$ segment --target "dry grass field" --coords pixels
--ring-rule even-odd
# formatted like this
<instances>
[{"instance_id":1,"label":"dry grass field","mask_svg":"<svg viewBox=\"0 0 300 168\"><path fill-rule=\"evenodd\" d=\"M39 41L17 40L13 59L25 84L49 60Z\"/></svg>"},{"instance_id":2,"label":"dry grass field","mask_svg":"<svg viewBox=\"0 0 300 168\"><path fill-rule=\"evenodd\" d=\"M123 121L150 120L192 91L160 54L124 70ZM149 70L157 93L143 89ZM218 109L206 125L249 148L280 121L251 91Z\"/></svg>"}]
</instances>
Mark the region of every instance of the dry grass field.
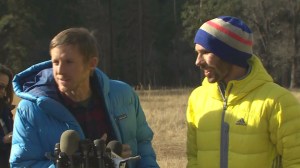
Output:
<instances>
[{"instance_id":1,"label":"dry grass field","mask_svg":"<svg viewBox=\"0 0 300 168\"><path fill-rule=\"evenodd\" d=\"M140 91L137 92L138 94L148 122L154 133L153 145L157 155L157 159L159 164L161 168L181 168L185 167L187 162L186 157L186 128L185 113L188 99L191 89L178 89L174 90L162 90Z\"/></svg>"}]
</instances>

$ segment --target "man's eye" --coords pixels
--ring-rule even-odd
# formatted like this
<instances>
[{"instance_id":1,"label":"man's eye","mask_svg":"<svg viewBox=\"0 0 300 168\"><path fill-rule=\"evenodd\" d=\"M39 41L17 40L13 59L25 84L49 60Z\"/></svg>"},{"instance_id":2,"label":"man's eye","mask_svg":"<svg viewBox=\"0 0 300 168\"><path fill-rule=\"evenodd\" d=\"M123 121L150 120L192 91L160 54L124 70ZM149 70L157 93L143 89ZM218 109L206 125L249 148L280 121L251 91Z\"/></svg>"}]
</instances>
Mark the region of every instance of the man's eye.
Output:
<instances>
[{"instance_id":1,"label":"man's eye","mask_svg":"<svg viewBox=\"0 0 300 168\"><path fill-rule=\"evenodd\" d=\"M204 51L203 54L210 54L212 52L206 51Z\"/></svg>"},{"instance_id":2,"label":"man's eye","mask_svg":"<svg viewBox=\"0 0 300 168\"><path fill-rule=\"evenodd\" d=\"M59 64L58 61L52 61L53 66L54 65L58 65Z\"/></svg>"},{"instance_id":3,"label":"man's eye","mask_svg":"<svg viewBox=\"0 0 300 168\"><path fill-rule=\"evenodd\" d=\"M68 64L70 64L74 62L70 60L69 60L65 62Z\"/></svg>"}]
</instances>

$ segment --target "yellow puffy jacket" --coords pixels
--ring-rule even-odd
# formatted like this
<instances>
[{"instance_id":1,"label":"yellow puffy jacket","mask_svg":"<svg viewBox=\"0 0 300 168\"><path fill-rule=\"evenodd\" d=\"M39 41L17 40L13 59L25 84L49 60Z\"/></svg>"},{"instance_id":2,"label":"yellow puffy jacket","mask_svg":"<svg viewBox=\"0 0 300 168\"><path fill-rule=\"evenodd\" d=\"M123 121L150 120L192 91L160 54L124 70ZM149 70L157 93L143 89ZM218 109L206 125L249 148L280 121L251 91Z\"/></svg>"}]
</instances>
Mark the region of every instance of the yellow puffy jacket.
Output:
<instances>
[{"instance_id":1,"label":"yellow puffy jacket","mask_svg":"<svg viewBox=\"0 0 300 168\"><path fill-rule=\"evenodd\" d=\"M300 105L297 99L287 90L274 83L271 77L266 71L259 60L255 55L248 61L252 68L249 74L244 79L230 81L227 85L223 99L216 83L209 83L205 78L202 85L194 90L190 96L188 104L187 113L188 130L187 135L187 146L188 168L271 168L275 167L292 168L300 168Z\"/></svg>"}]
</instances>

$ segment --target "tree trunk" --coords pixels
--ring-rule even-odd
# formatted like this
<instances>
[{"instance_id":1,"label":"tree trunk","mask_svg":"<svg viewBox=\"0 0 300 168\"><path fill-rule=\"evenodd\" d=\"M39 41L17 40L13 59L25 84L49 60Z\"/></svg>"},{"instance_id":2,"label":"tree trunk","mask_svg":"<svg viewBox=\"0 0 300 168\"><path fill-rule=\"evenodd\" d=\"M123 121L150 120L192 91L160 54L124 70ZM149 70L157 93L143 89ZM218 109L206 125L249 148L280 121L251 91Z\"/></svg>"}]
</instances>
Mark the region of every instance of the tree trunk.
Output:
<instances>
[{"instance_id":1,"label":"tree trunk","mask_svg":"<svg viewBox=\"0 0 300 168\"><path fill-rule=\"evenodd\" d=\"M143 56L144 58L143 51L144 51L143 46L143 0L139 0L139 32L139 51L137 57L137 67L136 65L137 71L137 80L138 84L142 83L144 85L145 83L143 82L145 82L143 78L144 78L143 73L144 75L143 68Z\"/></svg>"},{"instance_id":2,"label":"tree trunk","mask_svg":"<svg viewBox=\"0 0 300 168\"><path fill-rule=\"evenodd\" d=\"M113 30L112 11L112 4L111 0L109 0L108 3L108 9L109 21L108 19L109 25L109 55L107 61L109 67L108 68L108 75L111 75L113 71L113 66L114 52L113 37L114 39Z\"/></svg>"},{"instance_id":3,"label":"tree trunk","mask_svg":"<svg viewBox=\"0 0 300 168\"><path fill-rule=\"evenodd\" d=\"M291 14L293 19L291 24L292 28L291 35L293 49L291 67L291 78L290 87L291 89L297 87L298 83L297 77L298 63L298 55L299 57L298 50L299 52L298 43L299 43L297 31L298 26L297 17L299 10L299 5L296 1L298 0L291 0L289 2L291 6Z\"/></svg>"}]
</instances>

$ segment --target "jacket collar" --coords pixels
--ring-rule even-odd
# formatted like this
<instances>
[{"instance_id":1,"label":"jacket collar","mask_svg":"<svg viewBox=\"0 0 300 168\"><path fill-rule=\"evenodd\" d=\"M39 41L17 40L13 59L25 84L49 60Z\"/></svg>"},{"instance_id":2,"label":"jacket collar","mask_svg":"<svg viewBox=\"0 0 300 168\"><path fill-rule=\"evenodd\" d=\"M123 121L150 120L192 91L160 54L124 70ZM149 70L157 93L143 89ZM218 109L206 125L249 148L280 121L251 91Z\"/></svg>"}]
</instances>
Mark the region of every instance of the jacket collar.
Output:
<instances>
[{"instance_id":1,"label":"jacket collar","mask_svg":"<svg viewBox=\"0 0 300 168\"><path fill-rule=\"evenodd\" d=\"M241 99L251 92L253 90L263 85L268 82L273 82L272 78L267 72L263 66L261 61L260 60L257 56L253 55L249 61L248 61L251 67L252 67L248 75L243 78L242 79L229 81L226 87L225 92L225 96L227 99L229 104L233 102ZM222 97L218 89L218 84L216 83L209 83L206 77L202 82L202 86L207 87L209 87L210 92L211 96L215 99L222 100Z\"/></svg>"}]
</instances>

